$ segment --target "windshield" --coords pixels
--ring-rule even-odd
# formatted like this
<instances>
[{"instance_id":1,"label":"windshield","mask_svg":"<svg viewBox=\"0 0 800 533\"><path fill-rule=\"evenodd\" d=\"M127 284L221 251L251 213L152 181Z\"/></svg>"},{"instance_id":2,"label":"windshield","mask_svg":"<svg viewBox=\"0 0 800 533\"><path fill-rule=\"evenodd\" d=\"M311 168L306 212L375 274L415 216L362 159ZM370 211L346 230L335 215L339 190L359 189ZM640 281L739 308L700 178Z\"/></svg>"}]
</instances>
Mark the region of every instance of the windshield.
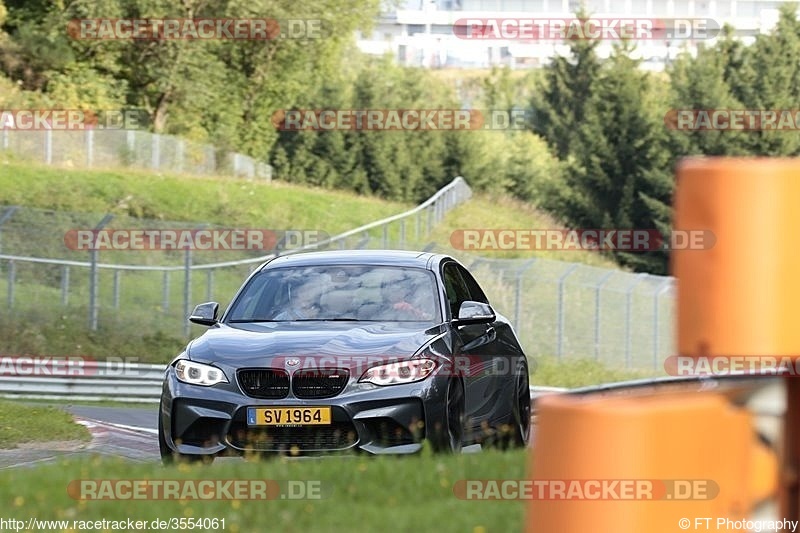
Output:
<instances>
[{"instance_id":1,"label":"windshield","mask_svg":"<svg viewBox=\"0 0 800 533\"><path fill-rule=\"evenodd\" d=\"M430 271L418 268L335 265L268 269L254 277L233 304L227 320L231 322L355 320L360 321L441 321L434 275Z\"/></svg>"}]
</instances>

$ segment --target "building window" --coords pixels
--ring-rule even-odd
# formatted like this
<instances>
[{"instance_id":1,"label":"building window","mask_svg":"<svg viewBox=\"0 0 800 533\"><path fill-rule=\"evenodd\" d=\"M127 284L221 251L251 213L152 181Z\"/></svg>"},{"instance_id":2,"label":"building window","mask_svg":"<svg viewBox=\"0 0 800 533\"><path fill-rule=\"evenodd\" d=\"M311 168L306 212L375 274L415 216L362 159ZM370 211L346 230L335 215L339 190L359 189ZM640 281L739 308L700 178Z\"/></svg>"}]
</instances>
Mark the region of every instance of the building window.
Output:
<instances>
[{"instance_id":1,"label":"building window","mask_svg":"<svg viewBox=\"0 0 800 533\"><path fill-rule=\"evenodd\" d=\"M631 0L631 10L633 14L638 15L645 15L649 14L647 8L647 0Z\"/></svg>"},{"instance_id":2,"label":"building window","mask_svg":"<svg viewBox=\"0 0 800 533\"><path fill-rule=\"evenodd\" d=\"M688 16L691 14L690 11L689 0L674 0L674 16Z\"/></svg>"},{"instance_id":3,"label":"building window","mask_svg":"<svg viewBox=\"0 0 800 533\"><path fill-rule=\"evenodd\" d=\"M762 3L750 0L748 1L741 1L737 2L737 17L758 17L762 6Z\"/></svg>"},{"instance_id":4,"label":"building window","mask_svg":"<svg viewBox=\"0 0 800 533\"><path fill-rule=\"evenodd\" d=\"M730 17L732 14L732 0L717 0L716 12L715 15L719 17Z\"/></svg>"}]
</instances>

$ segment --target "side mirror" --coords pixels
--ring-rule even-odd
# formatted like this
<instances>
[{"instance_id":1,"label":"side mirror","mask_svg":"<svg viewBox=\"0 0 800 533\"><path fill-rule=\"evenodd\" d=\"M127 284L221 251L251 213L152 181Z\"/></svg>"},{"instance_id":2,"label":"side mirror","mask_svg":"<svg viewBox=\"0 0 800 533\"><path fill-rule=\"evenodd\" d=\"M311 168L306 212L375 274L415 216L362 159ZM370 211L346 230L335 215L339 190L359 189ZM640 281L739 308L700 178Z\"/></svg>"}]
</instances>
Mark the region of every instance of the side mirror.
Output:
<instances>
[{"instance_id":1,"label":"side mirror","mask_svg":"<svg viewBox=\"0 0 800 533\"><path fill-rule=\"evenodd\" d=\"M197 305L190 316L188 321L198 324L208 326L213 326L218 322L217 317L219 306L218 302L208 302Z\"/></svg>"},{"instance_id":2,"label":"side mirror","mask_svg":"<svg viewBox=\"0 0 800 533\"><path fill-rule=\"evenodd\" d=\"M453 322L458 325L476 324L485 323L490 323L496 321L496 315L491 306L485 303L474 301L465 301L460 305L458 316Z\"/></svg>"}]
</instances>

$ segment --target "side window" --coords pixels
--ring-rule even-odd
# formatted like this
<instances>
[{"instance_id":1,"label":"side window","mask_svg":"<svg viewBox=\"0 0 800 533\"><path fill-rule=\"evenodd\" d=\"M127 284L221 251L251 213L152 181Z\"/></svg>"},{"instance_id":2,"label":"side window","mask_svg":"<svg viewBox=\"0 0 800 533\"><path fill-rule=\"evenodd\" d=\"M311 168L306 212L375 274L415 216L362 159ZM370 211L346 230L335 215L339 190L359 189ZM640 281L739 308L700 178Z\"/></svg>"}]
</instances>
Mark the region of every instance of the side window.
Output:
<instances>
[{"instance_id":1,"label":"side window","mask_svg":"<svg viewBox=\"0 0 800 533\"><path fill-rule=\"evenodd\" d=\"M490 304L482 289L474 278L465 268L458 266L458 269L468 289L469 295L469 300Z\"/></svg>"},{"instance_id":2,"label":"side window","mask_svg":"<svg viewBox=\"0 0 800 533\"><path fill-rule=\"evenodd\" d=\"M445 265L443 269L443 278L447 297L452 316L457 317L459 308L462 302L470 299L469 290L460 273L455 263L450 262Z\"/></svg>"}]
</instances>

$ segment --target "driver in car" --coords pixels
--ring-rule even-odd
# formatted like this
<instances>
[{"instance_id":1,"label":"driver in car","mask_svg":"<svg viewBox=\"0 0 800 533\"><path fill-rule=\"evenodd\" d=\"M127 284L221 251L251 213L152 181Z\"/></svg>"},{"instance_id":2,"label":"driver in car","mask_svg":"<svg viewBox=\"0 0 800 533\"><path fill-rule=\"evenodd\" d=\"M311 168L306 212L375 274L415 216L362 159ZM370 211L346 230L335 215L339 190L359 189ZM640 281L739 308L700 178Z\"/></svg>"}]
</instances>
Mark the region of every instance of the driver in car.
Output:
<instances>
[{"instance_id":1,"label":"driver in car","mask_svg":"<svg viewBox=\"0 0 800 533\"><path fill-rule=\"evenodd\" d=\"M275 316L274 320L284 321L314 319L319 315L320 310L320 306L317 300L317 290L310 284L304 284L293 290L290 297L290 307Z\"/></svg>"}]
</instances>

